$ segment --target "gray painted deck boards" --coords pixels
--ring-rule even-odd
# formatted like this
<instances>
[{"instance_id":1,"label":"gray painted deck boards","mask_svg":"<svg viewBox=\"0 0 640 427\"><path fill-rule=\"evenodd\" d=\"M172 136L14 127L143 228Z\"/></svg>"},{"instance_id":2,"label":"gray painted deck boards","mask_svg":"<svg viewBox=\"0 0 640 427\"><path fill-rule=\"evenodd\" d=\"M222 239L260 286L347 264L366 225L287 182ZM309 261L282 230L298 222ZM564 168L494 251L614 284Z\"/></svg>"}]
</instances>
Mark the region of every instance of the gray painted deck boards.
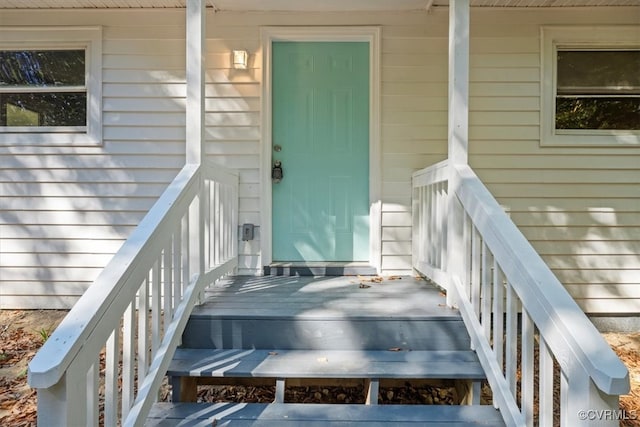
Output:
<instances>
[{"instance_id":1,"label":"gray painted deck boards","mask_svg":"<svg viewBox=\"0 0 640 427\"><path fill-rule=\"evenodd\" d=\"M279 350L275 351L257 350L230 350L178 349L168 372L172 376L223 377L304 378L403 378L484 379L485 375L475 353L471 351L354 351L328 350Z\"/></svg>"},{"instance_id":2,"label":"gray painted deck boards","mask_svg":"<svg viewBox=\"0 0 640 427\"><path fill-rule=\"evenodd\" d=\"M265 276L261 277L237 276L222 281L206 291L206 299L205 304L196 308L193 313L194 317L213 314L221 316L256 316L310 318L359 318L382 317L398 319L415 318L439 318L446 319L459 318L459 312L445 306L445 298L439 290L420 279L409 277L392 280L387 279L380 283L371 282L369 277L360 278L353 276L331 277L297 277ZM360 288L361 284L368 287Z\"/></svg>"},{"instance_id":3,"label":"gray painted deck boards","mask_svg":"<svg viewBox=\"0 0 640 427\"><path fill-rule=\"evenodd\" d=\"M468 350L470 345L468 334L458 311L445 306L445 298L439 290L420 279L409 277L389 278L379 283L366 276L324 277L242 276L227 278L206 291L204 304L194 309L183 337L183 346L192 348L243 349L268 349L385 350L392 347L415 350Z\"/></svg>"},{"instance_id":4,"label":"gray painted deck boards","mask_svg":"<svg viewBox=\"0 0 640 427\"><path fill-rule=\"evenodd\" d=\"M250 426L273 427L285 425L300 426L338 426L342 427L353 426L362 427L367 426L415 426L429 424L429 426L504 426L501 416L492 406L388 405L339 405L317 404L239 404L222 403L213 404L183 403L179 404L155 404L147 422L147 426L211 426L214 419L218 420L215 426Z\"/></svg>"}]
</instances>

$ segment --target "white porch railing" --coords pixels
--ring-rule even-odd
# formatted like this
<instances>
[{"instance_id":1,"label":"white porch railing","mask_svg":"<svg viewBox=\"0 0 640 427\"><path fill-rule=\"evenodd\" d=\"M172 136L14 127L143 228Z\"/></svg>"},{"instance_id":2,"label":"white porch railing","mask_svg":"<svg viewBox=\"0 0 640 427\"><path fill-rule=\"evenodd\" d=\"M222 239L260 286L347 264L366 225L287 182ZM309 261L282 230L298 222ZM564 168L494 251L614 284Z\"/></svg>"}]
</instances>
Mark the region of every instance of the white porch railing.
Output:
<instances>
[{"instance_id":1,"label":"white porch railing","mask_svg":"<svg viewBox=\"0 0 640 427\"><path fill-rule=\"evenodd\" d=\"M450 173L446 161L413 174L414 268L444 288L460 310L471 337L472 344L486 372L493 394L493 402L510 426L533 426L535 419L540 426L554 426L554 409L559 410L561 426L596 425L617 426L620 418L618 396L629 392L628 371L568 293L468 165L456 166L452 185L448 179ZM450 191L455 193L454 203L448 207L463 211L462 237L463 254L447 254L447 240L457 236L447 236L447 198ZM457 272L447 272L447 259L453 255L461 265ZM559 380L560 386L559 408L554 406L553 387ZM560 374L554 376L554 365L559 366ZM518 368L522 375L517 379Z\"/></svg>"},{"instance_id":2,"label":"white porch railing","mask_svg":"<svg viewBox=\"0 0 640 427\"><path fill-rule=\"evenodd\" d=\"M75 305L29 365L29 384L38 390L38 424L43 426L120 425L132 426L141 424L158 395L161 383L190 314L204 288L235 269L237 265L238 176L217 166L207 165L186 165L88 290Z\"/></svg>"}]
</instances>

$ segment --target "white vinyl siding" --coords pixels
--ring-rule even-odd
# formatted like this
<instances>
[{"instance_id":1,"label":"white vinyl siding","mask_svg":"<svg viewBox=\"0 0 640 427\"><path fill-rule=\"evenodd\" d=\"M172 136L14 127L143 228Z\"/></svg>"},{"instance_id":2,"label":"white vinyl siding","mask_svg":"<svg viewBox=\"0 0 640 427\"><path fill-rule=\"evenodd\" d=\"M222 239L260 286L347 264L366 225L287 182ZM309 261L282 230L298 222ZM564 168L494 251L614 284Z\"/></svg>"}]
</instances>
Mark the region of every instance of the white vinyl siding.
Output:
<instances>
[{"instance_id":1,"label":"white vinyl siding","mask_svg":"<svg viewBox=\"0 0 640 427\"><path fill-rule=\"evenodd\" d=\"M577 139L578 146L557 146L542 144L540 134L541 116L549 112L549 106L541 99L541 57L540 28L544 26L569 26L574 27L635 25L637 35L637 11L576 9L554 11L477 11L472 14L471 63L470 163L514 221L584 310L593 313L637 313L640 309L640 207L640 146L613 146L589 147L588 141Z\"/></svg>"},{"instance_id":2,"label":"white vinyl siding","mask_svg":"<svg viewBox=\"0 0 640 427\"><path fill-rule=\"evenodd\" d=\"M43 307L68 306L87 287L184 163L184 10L111 11L54 11L3 11L3 18L17 25L98 25L103 27L103 147L0 147L0 304L4 307ZM640 312L640 153L637 147L548 147L540 145L541 81L540 27L550 25L637 25L637 8L588 8L517 10L474 8L471 16L470 163L583 308L589 312L620 313ZM429 13L207 13L207 153L212 160L240 171L240 223L260 224L261 78L260 26L378 25L382 27L381 147L382 177L382 274L410 273L411 253L410 173L446 158L447 117L448 9L436 8ZM254 241L240 243L240 274L260 273L260 228ZM247 49L250 54L249 70L233 70L230 65L232 49Z\"/></svg>"},{"instance_id":3,"label":"white vinyl siding","mask_svg":"<svg viewBox=\"0 0 640 427\"><path fill-rule=\"evenodd\" d=\"M28 146L0 147L0 303L1 307L46 308L69 307L89 285L128 236L184 164L184 95L173 91L184 91L184 14L177 12L143 15L138 12L80 11L2 11L3 21L26 26L98 26L103 29L100 42L103 97L98 107L102 106L103 124L99 130L102 146L76 146L63 137L57 146ZM173 56L166 45L179 46L174 67L166 61Z\"/></svg>"}]
</instances>

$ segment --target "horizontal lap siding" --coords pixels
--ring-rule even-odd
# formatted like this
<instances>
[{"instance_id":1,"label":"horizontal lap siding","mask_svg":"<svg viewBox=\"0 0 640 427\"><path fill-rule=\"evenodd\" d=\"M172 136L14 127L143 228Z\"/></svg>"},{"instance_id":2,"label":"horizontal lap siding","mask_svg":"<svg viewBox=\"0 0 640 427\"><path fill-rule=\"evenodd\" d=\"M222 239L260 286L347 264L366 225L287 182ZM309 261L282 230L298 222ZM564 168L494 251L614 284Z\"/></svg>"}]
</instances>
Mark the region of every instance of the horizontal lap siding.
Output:
<instances>
[{"instance_id":1,"label":"horizontal lap siding","mask_svg":"<svg viewBox=\"0 0 640 427\"><path fill-rule=\"evenodd\" d=\"M1 18L15 25L101 25L103 29L103 147L0 148L1 249L0 304L4 307L62 307L76 300L134 228L184 163L185 84L184 57L184 11L6 11ZM446 122L445 62L434 62L419 97L412 94L410 84L423 79L419 65L411 64L412 53L405 42L421 35L428 20L435 25L427 33L435 32L433 47L440 58L446 58L446 22L420 14L309 14L302 16L287 13L209 14L207 31L206 150L212 160L240 171L240 222L260 224L260 114L261 78L260 25L383 25L383 159L389 170L383 186L383 264L386 274L410 269L409 179L411 171L445 157L442 125ZM253 274L260 271L260 228L253 242L240 242L240 273ZM396 125L421 123L426 112L439 127L437 148L420 146L434 137L417 137ZM246 49L252 53L249 71L231 70L229 52L233 49ZM421 104L432 104L428 113ZM412 151L421 151L418 160ZM384 60L386 54L398 57Z\"/></svg>"},{"instance_id":2,"label":"horizontal lap siding","mask_svg":"<svg viewBox=\"0 0 640 427\"><path fill-rule=\"evenodd\" d=\"M541 147L539 133L540 93L540 25L604 25L637 24L637 8L630 13L630 9L583 9L540 11L496 11L474 10L471 21L470 122L470 163L525 235L585 311L596 313L636 313L640 311L640 155L639 148L565 148Z\"/></svg>"},{"instance_id":3,"label":"horizontal lap siding","mask_svg":"<svg viewBox=\"0 0 640 427\"><path fill-rule=\"evenodd\" d=\"M184 164L184 14L176 11L159 13L87 11L2 11L2 20L13 25L77 26L98 25L103 26L103 147L0 147L0 306L27 308L68 308L87 288L150 208Z\"/></svg>"},{"instance_id":4,"label":"horizontal lap siding","mask_svg":"<svg viewBox=\"0 0 640 427\"><path fill-rule=\"evenodd\" d=\"M14 25L103 25L104 147L95 148L0 148L1 249L0 298L3 306L61 306L77 298L138 222L184 163L184 11L32 11L2 13ZM594 312L640 311L640 247L640 204L637 148L552 148L539 145L540 83L539 25L633 23L633 14L624 8L527 11L474 9L472 13L470 128L470 163L584 309ZM411 258L411 172L447 158L447 9L435 8L431 13L317 14L264 13L209 13L207 31L206 150L212 160L240 171L240 222L260 224L260 119L261 74L260 25L382 25L381 109L382 155L382 265L384 274L409 273ZM240 242L240 273L252 274L260 271L260 228L253 242ZM247 49L251 54L250 69L242 72L230 69L230 50Z\"/></svg>"},{"instance_id":5,"label":"horizontal lap siding","mask_svg":"<svg viewBox=\"0 0 640 427\"><path fill-rule=\"evenodd\" d=\"M212 161L238 170L240 175L239 224L250 223L260 226L260 176L261 130L261 75L260 32L258 27L227 19L220 15L209 15L207 23L207 75L210 82L207 88L207 129L206 133L207 151ZM256 274L260 272L260 228L257 227L253 241L239 241L239 274ZM230 51L236 49L245 49L251 53L249 68L245 70L234 70L231 66L231 56Z\"/></svg>"},{"instance_id":6,"label":"horizontal lap siding","mask_svg":"<svg viewBox=\"0 0 640 427\"><path fill-rule=\"evenodd\" d=\"M382 165L383 181L382 188L383 202L382 225L382 264L383 274L405 274L411 270L411 173L446 158L447 134L447 94L448 34L446 10L437 10L432 13L421 15L404 23L396 23L383 28L382 63Z\"/></svg>"}]
</instances>

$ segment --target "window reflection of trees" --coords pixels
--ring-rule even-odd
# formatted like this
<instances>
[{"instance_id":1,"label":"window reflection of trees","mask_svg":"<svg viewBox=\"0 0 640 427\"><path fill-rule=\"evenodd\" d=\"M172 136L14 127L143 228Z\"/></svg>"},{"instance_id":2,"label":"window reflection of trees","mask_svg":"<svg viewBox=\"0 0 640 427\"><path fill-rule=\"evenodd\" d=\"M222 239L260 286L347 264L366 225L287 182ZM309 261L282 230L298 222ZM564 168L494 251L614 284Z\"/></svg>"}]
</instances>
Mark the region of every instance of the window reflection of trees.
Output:
<instances>
[{"instance_id":1,"label":"window reflection of trees","mask_svg":"<svg viewBox=\"0 0 640 427\"><path fill-rule=\"evenodd\" d=\"M87 109L87 100L85 78L85 51L81 49L61 50L0 51L0 126L86 126Z\"/></svg>"},{"instance_id":2,"label":"window reflection of trees","mask_svg":"<svg viewBox=\"0 0 640 427\"><path fill-rule=\"evenodd\" d=\"M640 130L640 50L559 50L557 59L556 129L594 129L617 130Z\"/></svg>"}]
</instances>

